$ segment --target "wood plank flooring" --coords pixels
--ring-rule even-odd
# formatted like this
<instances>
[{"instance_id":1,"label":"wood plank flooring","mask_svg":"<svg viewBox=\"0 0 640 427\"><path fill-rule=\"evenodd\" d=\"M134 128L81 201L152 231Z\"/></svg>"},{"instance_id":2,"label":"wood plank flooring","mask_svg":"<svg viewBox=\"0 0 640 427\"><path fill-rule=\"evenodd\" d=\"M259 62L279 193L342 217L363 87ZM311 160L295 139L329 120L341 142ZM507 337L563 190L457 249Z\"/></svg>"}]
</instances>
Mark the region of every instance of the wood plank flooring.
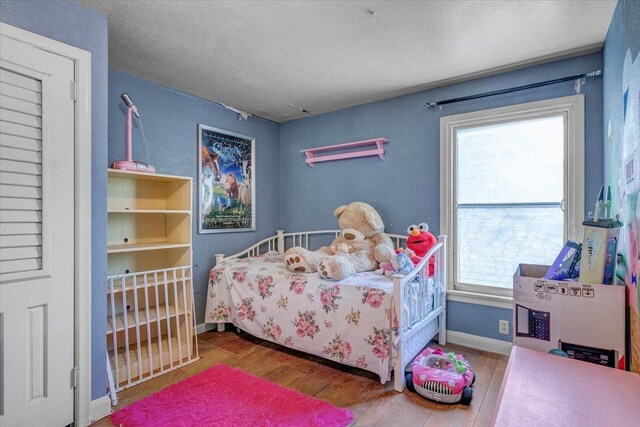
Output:
<instances>
[{"instance_id":1,"label":"wood plank flooring","mask_svg":"<svg viewBox=\"0 0 640 427\"><path fill-rule=\"evenodd\" d=\"M255 338L243 332L217 332L211 331L198 335L200 360L192 364L119 393L119 404L114 410L120 409L165 387L218 363L223 363L240 369L278 384L327 401L335 405L351 409L356 418L352 426L479 426L488 426L506 367L507 357L451 344L445 345L446 350L463 354L470 362L477 374L471 406L440 404L430 401L406 390L402 393L394 392L392 381L383 386L376 375L359 369L348 367ZM113 425L106 417L92 425L98 427ZM430 347L438 347L437 343L430 343Z\"/></svg>"}]
</instances>

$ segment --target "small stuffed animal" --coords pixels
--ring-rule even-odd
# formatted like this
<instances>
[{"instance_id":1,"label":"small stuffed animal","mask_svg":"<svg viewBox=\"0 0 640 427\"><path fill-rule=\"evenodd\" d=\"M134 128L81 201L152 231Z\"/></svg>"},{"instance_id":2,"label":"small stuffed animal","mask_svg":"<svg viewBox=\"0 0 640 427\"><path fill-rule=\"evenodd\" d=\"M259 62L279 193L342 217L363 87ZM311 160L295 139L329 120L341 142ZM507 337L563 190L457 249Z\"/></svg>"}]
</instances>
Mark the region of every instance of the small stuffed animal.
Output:
<instances>
[{"instance_id":1,"label":"small stuffed animal","mask_svg":"<svg viewBox=\"0 0 640 427\"><path fill-rule=\"evenodd\" d=\"M408 227L407 232L409 236L407 239L407 249L404 251L410 250L414 253L411 259L416 266L432 247L437 244L437 239L433 234L429 232L429 226L425 223L420 223L418 226L412 225ZM429 261L429 276L433 276L435 269L435 260L432 256Z\"/></svg>"},{"instance_id":2,"label":"small stuffed animal","mask_svg":"<svg viewBox=\"0 0 640 427\"><path fill-rule=\"evenodd\" d=\"M398 253L400 254L396 254L395 258L392 258L391 262L394 268L395 272L401 274L405 275L410 273L414 269L414 264L411 259L407 255L403 253Z\"/></svg>"},{"instance_id":3,"label":"small stuffed animal","mask_svg":"<svg viewBox=\"0 0 640 427\"><path fill-rule=\"evenodd\" d=\"M395 273L393 265L391 262L383 262L379 264L380 268L374 271L375 273L379 275L390 276Z\"/></svg>"},{"instance_id":4,"label":"small stuffed animal","mask_svg":"<svg viewBox=\"0 0 640 427\"><path fill-rule=\"evenodd\" d=\"M414 269L414 265L410 258L406 254L401 252L392 257L391 261L387 262L380 263L380 268L374 272L381 275L390 276L394 274L401 274L405 275L409 273Z\"/></svg>"}]
</instances>

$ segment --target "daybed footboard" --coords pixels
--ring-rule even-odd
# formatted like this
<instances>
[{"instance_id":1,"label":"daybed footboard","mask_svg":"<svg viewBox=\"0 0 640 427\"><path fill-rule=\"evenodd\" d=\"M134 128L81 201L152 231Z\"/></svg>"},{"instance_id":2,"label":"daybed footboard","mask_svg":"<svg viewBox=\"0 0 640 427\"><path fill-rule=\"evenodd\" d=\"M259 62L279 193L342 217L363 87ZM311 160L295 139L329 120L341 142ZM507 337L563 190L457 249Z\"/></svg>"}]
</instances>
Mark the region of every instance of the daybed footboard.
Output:
<instances>
[{"instance_id":1,"label":"daybed footboard","mask_svg":"<svg viewBox=\"0 0 640 427\"><path fill-rule=\"evenodd\" d=\"M434 336L436 332L434 325L438 321L438 337L440 345L446 345L446 236L440 235L438 239L438 243L427 253L413 271L407 275L393 275L395 312L398 316L398 326L397 343L398 353L394 367L394 389L401 393L405 387L405 367L427 344ZM435 259L436 270L433 277L427 279L429 259L432 255Z\"/></svg>"},{"instance_id":2,"label":"daybed footboard","mask_svg":"<svg viewBox=\"0 0 640 427\"><path fill-rule=\"evenodd\" d=\"M440 345L446 345L446 236L440 235L437 243L408 275L393 275L394 310L398 319L398 332L396 337L398 353L394 365L394 389L400 393L405 387L404 368L428 343L437 333ZM306 232L286 233L282 230L277 230L277 234L265 239L238 253L226 257L222 254L215 254L216 265L228 259L260 256L270 251L276 251L282 255L289 247L301 246L312 250L329 242L339 234L341 230L329 230ZM436 269L433 277L427 278L429 260L433 255L435 259ZM390 236L397 247L403 245L407 236L390 234ZM218 332L224 330L224 323L217 323ZM381 378L381 382L386 382L386 378ZM391 329L388 336L393 336Z\"/></svg>"}]
</instances>

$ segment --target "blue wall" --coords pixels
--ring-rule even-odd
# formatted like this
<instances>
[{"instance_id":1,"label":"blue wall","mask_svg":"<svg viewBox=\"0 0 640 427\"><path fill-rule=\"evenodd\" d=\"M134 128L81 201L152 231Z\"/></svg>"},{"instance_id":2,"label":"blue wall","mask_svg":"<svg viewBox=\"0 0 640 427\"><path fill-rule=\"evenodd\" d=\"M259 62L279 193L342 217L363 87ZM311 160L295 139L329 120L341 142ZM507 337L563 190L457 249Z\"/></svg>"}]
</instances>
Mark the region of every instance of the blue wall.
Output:
<instances>
[{"instance_id":1,"label":"blue wall","mask_svg":"<svg viewBox=\"0 0 640 427\"><path fill-rule=\"evenodd\" d=\"M106 284L106 189L107 143L107 82L108 50L107 19L105 15L94 10L69 1L15 1L1 0L0 5L0 21L91 52L91 67L92 173L92 233L92 330L92 399L105 395L105 350L106 346L105 333L106 306L105 302Z\"/></svg>"},{"instance_id":2,"label":"blue wall","mask_svg":"<svg viewBox=\"0 0 640 427\"><path fill-rule=\"evenodd\" d=\"M604 129L603 135L605 174L605 184L611 187L613 194L612 212L619 215L624 225L621 234L618 251L622 259L615 273L628 285L628 296L631 339L635 341L628 354L631 370L640 373L640 294L638 290L638 271L640 263L638 235L631 231L640 229L640 194L638 187L626 186L626 180L622 176L624 169L624 158L631 154L633 150L640 150L640 1L620 0L617 5L605 41L603 52L604 64L606 71L603 82L603 107Z\"/></svg>"},{"instance_id":3,"label":"blue wall","mask_svg":"<svg viewBox=\"0 0 640 427\"><path fill-rule=\"evenodd\" d=\"M447 301L447 330L464 332L469 334L512 342L512 310L510 309L488 307L483 305L462 303L454 301ZM499 320L508 320L510 324L508 335L498 334L498 328Z\"/></svg>"},{"instance_id":4,"label":"blue wall","mask_svg":"<svg viewBox=\"0 0 640 427\"><path fill-rule=\"evenodd\" d=\"M390 233L404 233L408 225L426 221L437 234L439 229L439 119L443 116L564 96L574 95L574 83L570 82L499 96L449 105L442 111L425 109L425 103L531 83L602 69L602 54L595 53L438 88L281 124L280 181L281 227L288 231L329 228L337 226L331 211L341 204L356 200L368 202L378 209ZM586 104L586 198L591 201L602 183L603 175L601 132L602 128L602 80L594 80L583 87ZM449 329L509 341L511 336L498 334L498 319L512 320L510 310L455 302L448 311ZM300 149L364 139L383 137L389 138L384 161L372 157L324 163L312 168L305 165Z\"/></svg>"},{"instance_id":5,"label":"blue wall","mask_svg":"<svg viewBox=\"0 0 640 427\"><path fill-rule=\"evenodd\" d=\"M109 142L108 155L109 163L125 157L125 111L119 94L127 91L141 113L144 132L149 146L150 161L160 173L194 177L193 210L194 218L197 218L198 199L197 178L197 124L203 124L227 130L256 138L256 162L254 175L256 179L256 232L213 234L198 234L197 221L193 221L194 287L197 323L202 323L204 319L208 273L213 264L215 253L233 254L264 238L274 234L279 222L278 212L279 158L279 125L265 119L238 120L235 113L217 104L110 69L108 101L109 109ZM134 128L133 139L134 159L146 160L140 129Z\"/></svg>"}]
</instances>

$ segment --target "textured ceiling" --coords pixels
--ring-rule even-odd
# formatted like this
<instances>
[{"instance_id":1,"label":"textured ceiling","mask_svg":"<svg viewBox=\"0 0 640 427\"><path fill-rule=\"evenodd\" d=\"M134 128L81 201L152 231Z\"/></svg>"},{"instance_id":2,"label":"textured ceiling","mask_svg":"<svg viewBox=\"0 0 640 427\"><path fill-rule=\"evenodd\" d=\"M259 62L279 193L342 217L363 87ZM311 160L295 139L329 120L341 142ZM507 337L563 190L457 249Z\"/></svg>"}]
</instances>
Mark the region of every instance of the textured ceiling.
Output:
<instances>
[{"instance_id":1,"label":"textured ceiling","mask_svg":"<svg viewBox=\"0 0 640 427\"><path fill-rule=\"evenodd\" d=\"M356 1L125 1L81 0L81 2L107 14L109 18L109 66L160 84L279 122L335 110L413 92L447 81L596 49L602 45L616 1L430 1L426 2Z\"/></svg>"}]
</instances>

